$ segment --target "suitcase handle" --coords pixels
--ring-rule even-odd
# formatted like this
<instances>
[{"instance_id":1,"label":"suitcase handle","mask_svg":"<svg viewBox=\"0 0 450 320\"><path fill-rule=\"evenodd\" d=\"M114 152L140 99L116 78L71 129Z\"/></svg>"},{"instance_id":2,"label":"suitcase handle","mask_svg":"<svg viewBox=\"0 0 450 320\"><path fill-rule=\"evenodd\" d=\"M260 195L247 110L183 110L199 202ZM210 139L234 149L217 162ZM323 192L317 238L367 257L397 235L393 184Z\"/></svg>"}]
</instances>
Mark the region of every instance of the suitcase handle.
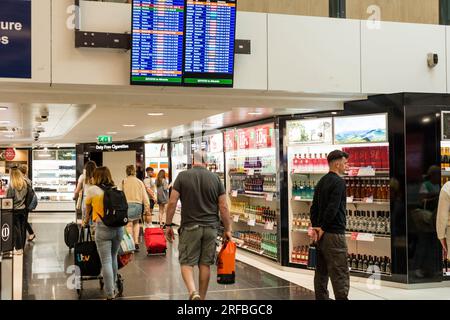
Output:
<instances>
[{"instance_id":1,"label":"suitcase handle","mask_svg":"<svg viewBox=\"0 0 450 320\"><path fill-rule=\"evenodd\" d=\"M79 243L92 241L92 238L90 230L90 225L83 226L81 226L80 230L79 237L78 241ZM87 236L85 241L84 239L84 230L87 229Z\"/></svg>"}]
</instances>

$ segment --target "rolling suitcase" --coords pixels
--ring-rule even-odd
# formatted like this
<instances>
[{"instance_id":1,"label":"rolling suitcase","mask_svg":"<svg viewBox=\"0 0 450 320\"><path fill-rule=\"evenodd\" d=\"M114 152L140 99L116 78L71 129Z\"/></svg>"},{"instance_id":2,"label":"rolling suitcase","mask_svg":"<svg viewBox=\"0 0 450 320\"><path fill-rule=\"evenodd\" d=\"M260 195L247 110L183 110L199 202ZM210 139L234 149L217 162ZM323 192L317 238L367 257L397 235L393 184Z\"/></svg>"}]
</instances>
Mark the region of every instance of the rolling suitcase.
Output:
<instances>
[{"instance_id":1,"label":"rolling suitcase","mask_svg":"<svg viewBox=\"0 0 450 320\"><path fill-rule=\"evenodd\" d=\"M79 237L79 231L80 233L79 225L76 223L72 222L72 223L67 224L64 231L64 240L66 244L69 248L69 250L73 248L78 241Z\"/></svg>"},{"instance_id":2,"label":"rolling suitcase","mask_svg":"<svg viewBox=\"0 0 450 320\"><path fill-rule=\"evenodd\" d=\"M144 237L148 255L166 255L167 248L167 244L164 232L161 228L146 228Z\"/></svg>"}]
</instances>

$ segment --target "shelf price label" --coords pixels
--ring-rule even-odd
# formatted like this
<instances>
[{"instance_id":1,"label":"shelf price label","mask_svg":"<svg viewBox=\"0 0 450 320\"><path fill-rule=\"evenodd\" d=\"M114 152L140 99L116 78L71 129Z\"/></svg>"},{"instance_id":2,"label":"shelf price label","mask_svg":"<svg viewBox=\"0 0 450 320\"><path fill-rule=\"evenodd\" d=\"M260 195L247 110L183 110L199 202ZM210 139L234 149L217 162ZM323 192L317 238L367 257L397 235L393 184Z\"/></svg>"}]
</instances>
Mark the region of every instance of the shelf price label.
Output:
<instances>
[{"instance_id":1,"label":"shelf price label","mask_svg":"<svg viewBox=\"0 0 450 320\"><path fill-rule=\"evenodd\" d=\"M248 169L248 174L249 176L253 176L254 174L254 169Z\"/></svg>"},{"instance_id":2,"label":"shelf price label","mask_svg":"<svg viewBox=\"0 0 450 320\"><path fill-rule=\"evenodd\" d=\"M233 218L233 222L239 222L239 216L238 215L234 215Z\"/></svg>"},{"instance_id":3,"label":"shelf price label","mask_svg":"<svg viewBox=\"0 0 450 320\"><path fill-rule=\"evenodd\" d=\"M351 240L356 241L374 242L375 241L375 237L374 234L364 233L352 232L351 236Z\"/></svg>"},{"instance_id":4,"label":"shelf price label","mask_svg":"<svg viewBox=\"0 0 450 320\"><path fill-rule=\"evenodd\" d=\"M238 191L236 190L232 190L232 197L237 197L238 195Z\"/></svg>"},{"instance_id":5,"label":"shelf price label","mask_svg":"<svg viewBox=\"0 0 450 320\"><path fill-rule=\"evenodd\" d=\"M347 197L347 201L345 202L349 203L353 203L353 199L354 199L352 195L351 197Z\"/></svg>"},{"instance_id":6,"label":"shelf price label","mask_svg":"<svg viewBox=\"0 0 450 320\"><path fill-rule=\"evenodd\" d=\"M358 172L358 176L375 176L376 174L375 170L371 167L361 167L363 168L359 168Z\"/></svg>"},{"instance_id":7,"label":"shelf price label","mask_svg":"<svg viewBox=\"0 0 450 320\"><path fill-rule=\"evenodd\" d=\"M374 201L373 200L373 196L366 198L364 200L365 203L373 203Z\"/></svg>"},{"instance_id":8,"label":"shelf price label","mask_svg":"<svg viewBox=\"0 0 450 320\"><path fill-rule=\"evenodd\" d=\"M265 225L265 230L273 230L274 228L274 222L266 222Z\"/></svg>"},{"instance_id":9,"label":"shelf price label","mask_svg":"<svg viewBox=\"0 0 450 320\"><path fill-rule=\"evenodd\" d=\"M256 223L255 219L250 219L248 222L248 226L255 226L256 224Z\"/></svg>"},{"instance_id":10,"label":"shelf price label","mask_svg":"<svg viewBox=\"0 0 450 320\"><path fill-rule=\"evenodd\" d=\"M294 199L296 201L300 201L301 200L301 196L295 196Z\"/></svg>"},{"instance_id":11,"label":"shelf price label","mask_svg":"<svg viewBox=\"0 0 450 320\"><path fill-rule=\"evenodd\" d=\"M272 193L267 193L266 196L266 201L270 201L269 202L273 201L274 194Z\"/></svg>"}]
</instances>

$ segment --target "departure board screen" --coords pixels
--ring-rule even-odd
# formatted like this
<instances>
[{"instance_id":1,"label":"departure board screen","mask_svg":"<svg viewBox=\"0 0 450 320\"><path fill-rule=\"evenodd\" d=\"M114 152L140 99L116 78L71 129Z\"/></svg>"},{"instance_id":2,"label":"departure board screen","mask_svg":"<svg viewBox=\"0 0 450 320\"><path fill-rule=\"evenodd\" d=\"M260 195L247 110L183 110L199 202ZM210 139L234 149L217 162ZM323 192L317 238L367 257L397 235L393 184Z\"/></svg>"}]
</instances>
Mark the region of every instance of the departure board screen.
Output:
<instances>
[{"instance_id":1,"label":"departure board screen","mask_svg":"<svg viewBox=\"0 0 450 320\"><path fill-rule=\"evenodd\" d=\"M182 85L183 75L184 18L185 0L133 0L132 19L132 33L131 84L137 84Z\"/></svg>"},{"instance_id":2,"label":"departure board screen","mask_svg":"<svg viewBox=\"0 0 450 320\"><path fill-rule=\"evenodd\" d=\"M132 17L131 84L159 85L198 86L225 87L233 87L234 61L234 49L236 22L236 0L133 0Z\"/></svg>"},{"instance_id":3,"label":"departure board screen","mask_svg":"<svg viewBox=\"0 0 450 320\"><path fill-rule=\"evenodd\" d=\"M236 21L236 0L186 0L185 56L184 77L184 85L233 87L234 56L234 48Z\"/></svg>"}]
</instances>

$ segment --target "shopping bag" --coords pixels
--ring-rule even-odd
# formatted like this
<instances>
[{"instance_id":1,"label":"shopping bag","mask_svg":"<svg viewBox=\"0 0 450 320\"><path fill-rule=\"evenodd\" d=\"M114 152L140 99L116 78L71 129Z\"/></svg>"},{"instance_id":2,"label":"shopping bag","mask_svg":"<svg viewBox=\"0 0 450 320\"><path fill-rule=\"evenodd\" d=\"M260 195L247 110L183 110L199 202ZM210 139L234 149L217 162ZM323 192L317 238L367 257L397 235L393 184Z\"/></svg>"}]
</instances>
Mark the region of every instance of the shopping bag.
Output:
<instances>
[{"instance_id":1,"label":"shopping bag","mask_svg":"<svg viewBox=\"0 0 450 320\"><path fill-rule=\"evenodd\" d=\"M132 259L133 255L133 253L125 253L127 254L119 255L118 256L118 269L120 269L127 265Z\"/></svg>"},{"instance_id":2,"label":"shopping bag","mask_svg":"<svg viewBox=\"0 0 450 320\"><path fill-rule=\"evenodd\" d=\"M135 244L133 239L129 233L127 231L125 227L124 229L124 233L123 238L120 245L119 252L119 253L117 254L122 255L135 252Z\"/></svg>"},{"instance_id":3,"label":"shopping bag","mask_svg":"<svg viewBox=\"0 0 450 320\"><path fill-rule=\"evenodd\" d=\"M310 245L308 251L308 259L307 268L310 269L314 269L316 268L317 260L317 253L316 244L314 243Z\"/></svg>"},{"instance_id":4,"label":"shopping bag","mask_svg":"<svg viewBox=\"0 0 450 320\"><path fill-rule=\"evenodd\" d=\"M101 269L101 263L99 255L97 249L95 241L92 240L90 231L88 226L87 239L84 239L84 228L80 228L79 240L74 247L74 254L75 264L80 270L80 276L96 276L100 275Z\"/></svg>"},{"instance_id":5,"label":"shopping bag","mask_svg":"<svg viewBox=\"0 0 450 320\"><path fill-rule=\"evenodd\" d=\"M217 282L220 284L235 284L235 264L236 244L231 241L225 241L222 246L217 258Z\"/></svg>"}]
</instances>

